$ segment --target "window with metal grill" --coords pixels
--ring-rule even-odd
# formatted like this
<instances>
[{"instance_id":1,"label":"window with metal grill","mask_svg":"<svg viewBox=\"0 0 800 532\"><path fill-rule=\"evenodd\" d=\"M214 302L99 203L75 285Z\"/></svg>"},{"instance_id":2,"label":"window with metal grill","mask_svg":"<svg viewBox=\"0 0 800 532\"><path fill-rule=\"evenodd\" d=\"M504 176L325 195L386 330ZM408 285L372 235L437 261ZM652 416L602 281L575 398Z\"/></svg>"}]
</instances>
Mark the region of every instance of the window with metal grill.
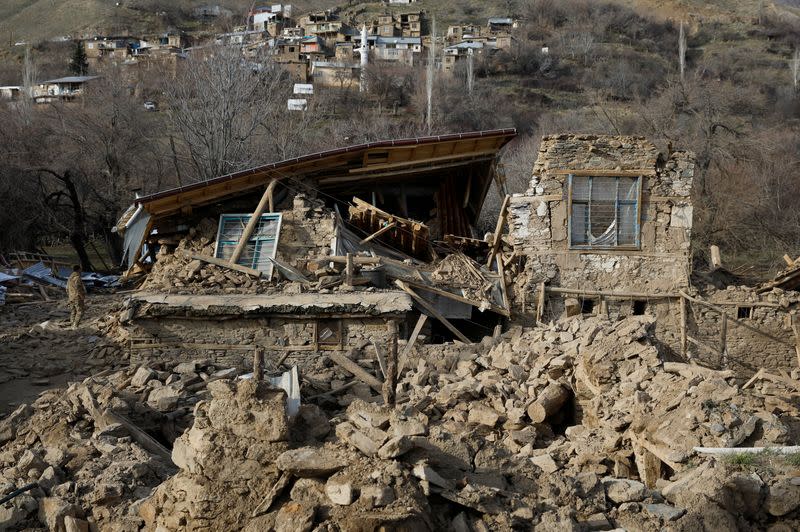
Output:
<instances>
[{"instance_id":1,"label":"window with metal grill","mask_svg":"<svg viewBox=\"0 0 800 532\"><path fill-rule=\"evenodd\" d=\"M273 269L273 264L270 258L275 258L282 218L280 213L266 213L261 215L259 222L249 239L237 263L242 265L265 273L267 278L271 277ZM252 215L246 214L221 214L220 219L215 254L216 258L229 260L244 231Z\"/></svg>"},{"instance_id":2,"label":"window with metal grill","mask_svg":"<svg viewBox=\"0 0 800 532\"><path fill-rule=\"evenodd\" d=\"M602 177L569 175L570 215L569 220L570 248L615 248L619 247L638 248L640 244L639 219L641 177Z\"/></svg>"}]
</instances>

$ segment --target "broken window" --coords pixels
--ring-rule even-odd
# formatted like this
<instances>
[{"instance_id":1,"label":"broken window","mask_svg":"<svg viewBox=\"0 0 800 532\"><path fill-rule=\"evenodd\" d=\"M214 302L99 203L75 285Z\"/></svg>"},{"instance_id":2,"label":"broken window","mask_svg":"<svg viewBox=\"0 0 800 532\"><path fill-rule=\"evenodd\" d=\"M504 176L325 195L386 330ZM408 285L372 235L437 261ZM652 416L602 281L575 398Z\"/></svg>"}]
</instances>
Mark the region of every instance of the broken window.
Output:
<instances>
[{"instance_id":1,"label":"broken window","mask_svg":"<svg viewBox=\"0 0 800 532\"><path fill-rule=\"evenodd\" d=\"M321 346L336 346L341 347L342 343L342 325L341 320L335 319L322 319L317 321L316 326L316 343Z\"/></svg>"},{"instance_id":2,"label":"broken window","mask_svg":"<svg viewBox=\"0 0 800 532\"><path fill-rule=\"evenodd\" d=\"M753 307L747 306L738 306L737 309L737 319L752 319L753 315Z\"/></svg>"},{"instance_id":3,"label":"broken window","mask_svg":"<svg viewBox=\"0 0 800 532\"><path fill-rule=\"evenodd\" d=\"M281 214L271 213L261 214L259 222L255 228L238 260L237 264L263 272L270 278L272 274L273 264L270 258L275 258L281 223ZM219 259L229 260L251 218L251 214L223 214L220 218L215 255Z\"/></svg>"},{"instance_id":4,"label":"broken window","mask_svg":"<svg viewBox=\"0 0 800 532\"><path fill-rule=\"evenodd\" d=\"M569 221L570 246L574 248L596 248L639 247L639 204L641 177L598 177L569 175L570 214Z\"/></svg>"}]
</instances>

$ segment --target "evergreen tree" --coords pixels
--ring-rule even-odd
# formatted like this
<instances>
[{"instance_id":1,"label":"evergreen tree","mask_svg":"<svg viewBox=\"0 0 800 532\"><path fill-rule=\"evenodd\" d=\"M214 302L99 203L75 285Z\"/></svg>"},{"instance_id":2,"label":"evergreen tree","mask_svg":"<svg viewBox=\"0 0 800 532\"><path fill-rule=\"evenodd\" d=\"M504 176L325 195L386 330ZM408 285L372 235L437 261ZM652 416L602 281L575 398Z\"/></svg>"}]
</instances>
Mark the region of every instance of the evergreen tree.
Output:
<instances>
[{"instance_id":1,"label":"evergreen tree","mask_svg":"<svg viewBox=\"0 0 800 532\"><path fill-rule=\"evenodd\" d=\"M76 41L69 67L72 73L79 76L88 74L88 61L82 41Z\"/></svg>"}]
</instances>

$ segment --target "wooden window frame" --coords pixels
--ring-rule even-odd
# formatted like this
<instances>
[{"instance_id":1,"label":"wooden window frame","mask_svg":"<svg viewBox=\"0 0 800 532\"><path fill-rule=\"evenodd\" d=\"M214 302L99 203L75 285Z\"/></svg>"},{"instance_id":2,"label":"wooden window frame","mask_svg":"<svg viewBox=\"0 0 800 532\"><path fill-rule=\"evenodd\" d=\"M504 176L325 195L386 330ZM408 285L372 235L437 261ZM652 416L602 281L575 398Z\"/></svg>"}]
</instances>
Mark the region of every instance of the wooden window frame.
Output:
<instances>
[{"instance_id":1,"label":"wooden window frame","mask_svg":"<svg viewBox=\"0 0 800 532\"><path fill-rule=\"evenodd\" d=\"M567 228L569 249L574 250L641 250L641 225L643 189L643 182L644 176L640 175L593 175L590 173L570 173L568 176L568 197ZM588 203L589 207L590 225L591 223L591 187L592 179L597 177L631 178L636 179L637 192L635 202L636 206L636 211L634 223L635 239L635 244L615 245L593 245L589 243L573 243L572 225L573 213L573 177L581 177L589 179L589 198ZM618 189L615 198L615 216L618 221L620 204ZM619 230L619 224L617 224L617 233Z\"/></svg>"}]
</instances>

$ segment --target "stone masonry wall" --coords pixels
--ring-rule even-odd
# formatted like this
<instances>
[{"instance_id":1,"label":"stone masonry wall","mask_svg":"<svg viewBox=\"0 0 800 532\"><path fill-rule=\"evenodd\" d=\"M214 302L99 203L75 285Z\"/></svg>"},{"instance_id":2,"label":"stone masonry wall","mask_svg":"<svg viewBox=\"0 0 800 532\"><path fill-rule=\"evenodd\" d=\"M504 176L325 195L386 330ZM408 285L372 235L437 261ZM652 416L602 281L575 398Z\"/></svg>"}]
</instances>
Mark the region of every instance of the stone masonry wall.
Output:
<instances>
[{"instance_id":1,"label":"stone masonry wall","mask_svg":"<svg viewBox=\"0 0 800 532\"><path fill-rule=\"evenodd\" d=\"M261 346L265 348L266 363L285 354L287 346L295 346L299 350L290 352L286 363L302 366L314 364L317 353L309 350L314 341L314 318L240 318L225 320L214 319L186 319L161 317L157 319L136 319L128 328L129 337L160 339L164 342L175 341L198 344L231 344L235 346ZM244 368L251 367L253 355L251 350L237 350L195 349L182 347L176 348L131 349L131 364L146 364L167 359L176 362L185 362L198 359L207 359L216 364ZM365 348L373 339L377 345L385 346L388 339L387 324L383 318L342 318L343 343L341 351Z\"/></svg>"},{"instance_id":2,"label":"stone masonry wall","mask_svg":"<svg viewBox=\"0 0 800 532\"><path fill-rule=\"evenodd\" d=\"M528 191L514 196L510 204L510 234L517 253L527 256L527 287L517 286L517 290L530 290L534 283L544 281L553 286L589 290L606 290L657 293L672 291L689 286L690 264L690 236L692 221L692 208L690 198L694 170L693 155L686 152L674 152L665 160L651 142L639 137L579 135L556 135L543 138ZM568 171L592 171L639 171L643 177L641 214L641 247L637 250L585 250L569 249L568 226Z\"/></svg>"}]
</instances>

